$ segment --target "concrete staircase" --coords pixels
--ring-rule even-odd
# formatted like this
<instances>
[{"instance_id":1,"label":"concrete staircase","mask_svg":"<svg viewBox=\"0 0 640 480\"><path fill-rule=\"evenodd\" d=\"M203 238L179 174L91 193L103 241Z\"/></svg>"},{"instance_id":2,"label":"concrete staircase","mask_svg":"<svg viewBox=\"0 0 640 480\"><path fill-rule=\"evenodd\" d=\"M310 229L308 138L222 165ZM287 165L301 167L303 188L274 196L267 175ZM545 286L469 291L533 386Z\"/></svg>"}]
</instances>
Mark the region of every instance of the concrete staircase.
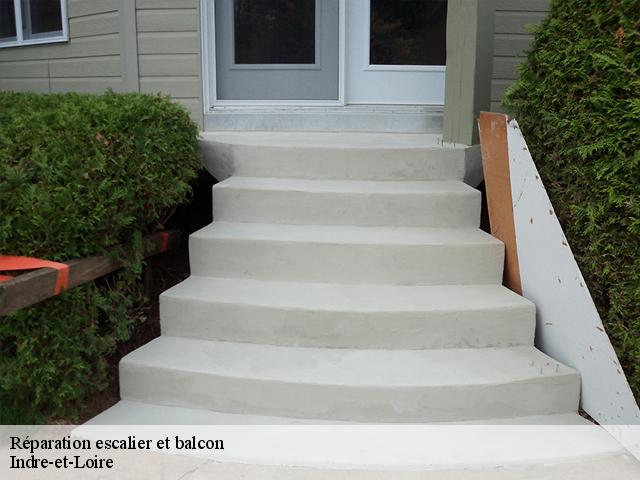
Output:
<instances>
[{"instance_id":1,"label":"concrete staircase","mask_svg":"<svg viewBox=\"0 0 640 480\"><path fill-rule=\"evenodd\" d=\"M580 383L579 374L533 348L535 309L530 302L501 286L504 252L502 243L479 229L481 194L463 181L469 163L464 149L443 147L430 135L403 135L237 133L210 135L205 150L215 169L236 173L213 187L214 223L190 236L191 277L161 296L162 336L123 358L119 369L122 400L150 406L177 407L222 414L259 415L305 422L322 421L419 423L506 419L577 412ZM119 423L116 412L125 412L122 406L98 420Z\"/></svg>"},{"instance_id":2,"label":"concrete staircase","mask_svg":"<svg viewBox=\"0 0 640 480\"><path fill-rule=\"evenodd\" d=\"M100 425L217 425L215 434L237 439L231 452L189 466L183 478L367 478L536 479L547 478L596 479L609 472L620 478L640 478L640 466L606 432L577 415L580 375L534 348L535 305L501 286L504 254L503 244L479 229L481 196L473 187L479 165L468 149L442 145L431 135L229 132L204 134L202 147L208 169L222 181L213 188L214 223L190 236L191 277L161 295L162 336L123 358L120 364L121 401L77 430L79 436L112 436L131 434L130 429L90 430ZM397 429L368 433L389 423L434 424L415 431ZM278 430L238 430L238 425L284 425ZM314 431L286 430L290 424ZM332 423L331 431L318 429Z\"/></svg>"}]
</instances>

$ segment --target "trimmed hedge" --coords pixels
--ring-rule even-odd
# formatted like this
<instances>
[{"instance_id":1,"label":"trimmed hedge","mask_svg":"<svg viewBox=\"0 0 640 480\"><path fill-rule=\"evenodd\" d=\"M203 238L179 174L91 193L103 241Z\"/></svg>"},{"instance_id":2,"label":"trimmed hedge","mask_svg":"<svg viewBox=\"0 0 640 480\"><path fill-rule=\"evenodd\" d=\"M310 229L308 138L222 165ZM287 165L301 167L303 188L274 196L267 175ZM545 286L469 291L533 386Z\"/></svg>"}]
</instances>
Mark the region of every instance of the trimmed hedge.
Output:
<instances>
[{"instance_id":1,"label":"trimmed hedge","mask_svg":"<svg viewBox=\"0 0 640 480\"><path fill-rule=\"evenodd\" d=\"M520 68L520 80L507 92L504 105L517 119L531 148L532 153L603 320L637 398L640 398L640 2L636 0L555 0L549 17L536 31L535 38L527 63Z\"/></svg>"},{"instance_id":2,"label":"trimmed hedge","mask_svg":"<svg viewBox=\"0 0 640 480\"><path fill-rule=\"evenodd\" d=\"M145 319L139 279L142 270L141 241L143 236L159 228L174 207L188 198L191 183L201 166L197 145L198 128L182 107L161 96L108 93L100 96L74 94L54 95L2 92L0 96L0 253L32 256L61 261L74 258L105 254L115 255L128 266L115 276L68 291L36 306L13 313L0 321L0 409L28 411L43 416L74 416L79 403L106 385L107 369L105 358L118 342L127 339L136 323Z\"/></svg>"}]
</instances>

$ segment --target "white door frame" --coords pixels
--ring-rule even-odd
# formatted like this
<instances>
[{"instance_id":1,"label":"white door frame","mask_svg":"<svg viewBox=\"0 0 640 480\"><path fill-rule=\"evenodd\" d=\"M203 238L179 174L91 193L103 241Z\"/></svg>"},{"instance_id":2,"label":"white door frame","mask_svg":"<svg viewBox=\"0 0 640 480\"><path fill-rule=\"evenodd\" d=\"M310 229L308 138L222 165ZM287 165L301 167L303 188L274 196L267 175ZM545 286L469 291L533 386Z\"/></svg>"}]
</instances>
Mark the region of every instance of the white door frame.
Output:
<instances>
[{"instance_id":1,"label":"white door frame","mask_svg":"<svg viewBox=\"0 0 640 480\"><path fill-rule=\"evenodd\" d=\"M346 0L339 0L339 46L338 81L338 100L223 100L217 99L215 40L215 0L200 0L201 16L201 46L203 65L203 88L204 114L212 112L214 107L245 107L252 108L256 107L293 106L345 106L346 40Z\"/></svg>"}]
</instances>

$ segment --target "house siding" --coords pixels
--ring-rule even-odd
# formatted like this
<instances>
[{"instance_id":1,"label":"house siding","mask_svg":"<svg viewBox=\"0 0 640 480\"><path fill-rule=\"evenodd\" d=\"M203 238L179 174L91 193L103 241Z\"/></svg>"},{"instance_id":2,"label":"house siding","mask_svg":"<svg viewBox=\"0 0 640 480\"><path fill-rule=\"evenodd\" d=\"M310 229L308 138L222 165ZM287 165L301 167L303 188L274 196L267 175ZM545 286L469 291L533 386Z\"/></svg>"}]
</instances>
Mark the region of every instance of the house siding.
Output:
<instances>
[{"instance_id":1,"label":"house siding","mask_svg":"<svg viewBox=\"0 0 640 480\"><path fill-rule=\"evenodd\" d=\"M533 37L527 27L531 25L538 25L547 15L550 9L551 0L496 0L493 69L491 88L491 111L502 111L501 102L505 90L517 80L517 66L526 60L526 52L532 43Z\"/></svg>"},{"instance_id":2,"label":"house siding","mask_svg":"<svg viewBox=\"0 0 640 480\"><path fill-rule=\"evenodd\" d=\"M170 95L177 101L184 105L191 113L192 117L202 125L203 117L201 65L200 17L198 0L136 0L136 18L140 91L147 93L163 92Z\"/></svg>"},{"instance_id":3,"label":"house siding","mask_svg":"<svg viewBox=\"0 0 640 480\"><path fill-rule=\"evenodd\" d=\"M120 92L126 89L126 83L123 79L123 72L121 56L121 29L120 8L121 0L68 0L69 42L30 46L22 46L0 49L0 90L29 91L48 93L73 91L91 93L103 92L108 87Z\"/></svg>"},{"instance_id":4,"label":"house siding","mask_svg":"<svg viewBox=\"0 0 640 480\"><path fill-rule=\"evenodd\" d=\"M198 0L137 0L134 5L133 0L68 0L69 42L29 46L22 46L0 49L0 90L31 91L46 93L68 92L101 93L108 89L120 92L133 91L168 94L187 108L201 126L203 119Z\"/></svg>"}]
</instances>

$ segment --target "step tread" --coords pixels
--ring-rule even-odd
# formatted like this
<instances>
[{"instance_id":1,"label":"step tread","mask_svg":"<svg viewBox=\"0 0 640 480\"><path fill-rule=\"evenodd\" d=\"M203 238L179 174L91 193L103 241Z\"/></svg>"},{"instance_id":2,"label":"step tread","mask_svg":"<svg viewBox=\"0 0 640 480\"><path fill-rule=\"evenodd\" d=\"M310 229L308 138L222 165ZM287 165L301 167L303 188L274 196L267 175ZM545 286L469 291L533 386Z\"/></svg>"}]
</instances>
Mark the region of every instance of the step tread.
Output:
<instances>
[{"instance_id":1,"label":"step tread","mask_svg":"<svg viewBox=\"0 0 640 480\"><path fill-rule=\"evenodd\" d=\"M287 347L241 343L208 341L175 337L161 336L123 358L121 365L193 372L228 377L318 385L346 385L362 387L390 387L490 385L578 375L576 371L559 363L532 347L425 350L370 350Z\"/></svg>"},{"instance_id":2,"label":"step tread","mask_svg":"<svg viewBox=\"0 0 640 480\"><path fill-rule=\"evenodd\" d=\"M213 186L214 189L234 189L286 191L317 193L383 194L408 195L422 194L431 195L480 195L477 190L461 181L444 181L436 180L414 181L366 180L333 180L261 177L233 176Z\"/></svg>"},{"instance_id":3,"label":"step tread","mask_svg":"<svg viewBox=\"0 0 640 480\"><path fill-rule=\"evenodd\" d=\"M445 245L449 246L462 245L491 245L502 244L499 240L477 228L458 227L452 228L398 227L314 225L271 224L215 221L213 223L192 234L190 238L199 239L225 239L274 241L323 243L327 244L372 245Z\"/></svg>"},{"instance_id":4,"label":"step tread","mask_svg":"<svg viewBox=\"0 0 640 480\"><path fill-rule=\"evenodd\" d=\"M236 278L192 276L163 293L164 297L205 302L238 303L289 309L335 311L379 312L468 311L502 309L533 308L533 304L523 297L500 285L450 285L420 286L331 284L244 279Z\"/></svg>"},{"instance_id":5,"label":"step tread","mask_svg":"<svg viewBox=\"0 0 640 480\"><path fill-rule=\"evenodd\" d=\"M305 132L282 131L264 132L255 131L243 132L223 131L219 132L205 132L201 134L204 141L223 143L235 145L270 146L279 146L287 148L296 147L361 149L435 149L439 150L448 149L462 149L466 147L450 144L443 146L440 135L433 134L397 133Z\"/></svg>"},{"instance_id":6,"label":"step tread","mask_svg":"<svg viewBox=\"0 0 640 480\"><path fill-rule=\"evenodd\" d=\"M268 416L264 415L241 414L211 411L202 409L159 405L128 400L120 400L119 402L89 421L86 425L164 425L168 423L176 425L322 425L342 424L363 425L358 422L352 422ZM464 425L476 424L485 425L594 425L576 413L564 413L534 416L507 418L478 420L454 423Z\"/></svg>"}]
</instances>

